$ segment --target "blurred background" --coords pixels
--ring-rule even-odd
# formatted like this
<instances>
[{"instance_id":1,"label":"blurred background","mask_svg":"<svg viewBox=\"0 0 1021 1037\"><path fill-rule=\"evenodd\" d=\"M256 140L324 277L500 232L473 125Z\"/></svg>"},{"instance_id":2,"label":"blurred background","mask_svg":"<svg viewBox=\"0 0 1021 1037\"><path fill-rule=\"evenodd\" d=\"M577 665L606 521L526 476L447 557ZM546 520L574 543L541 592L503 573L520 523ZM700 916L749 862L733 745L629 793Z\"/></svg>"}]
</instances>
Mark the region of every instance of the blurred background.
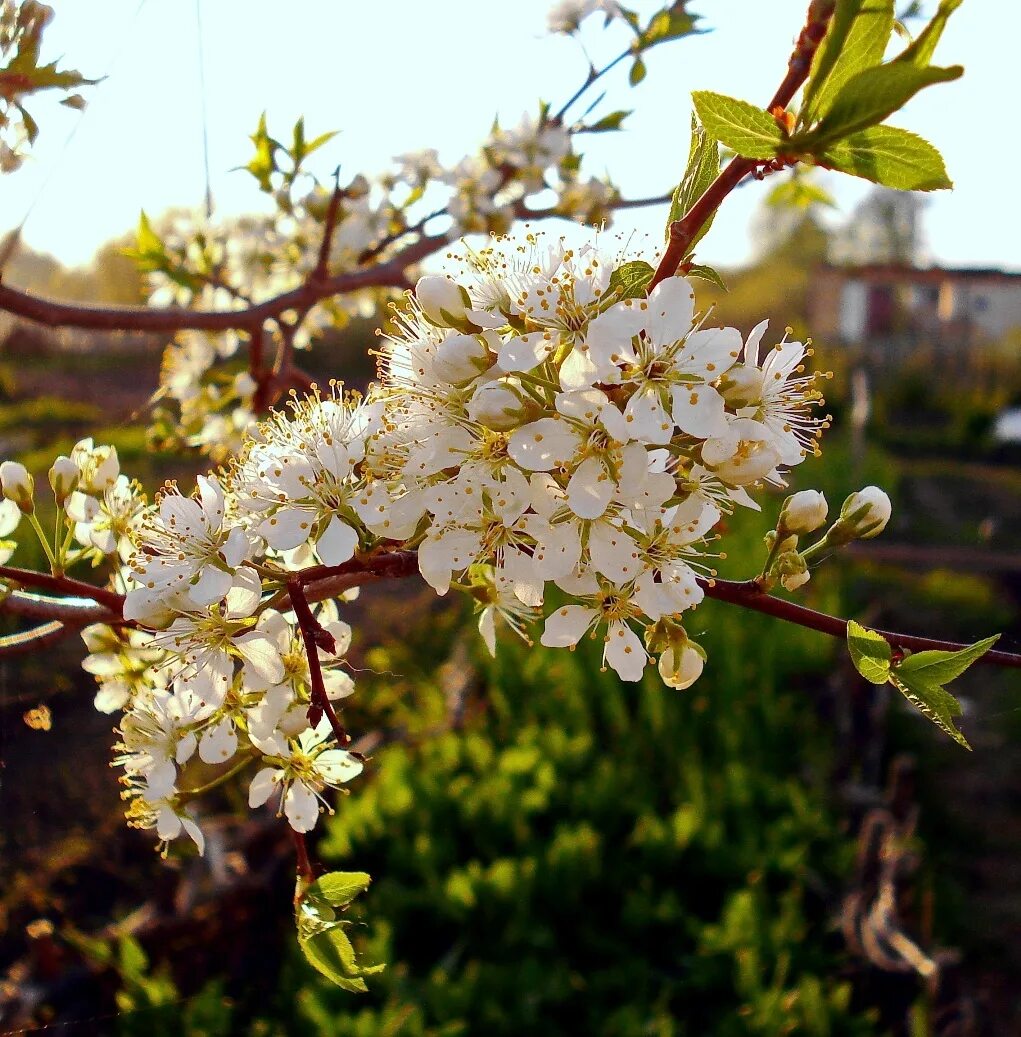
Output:
<instances>
[{"instance_id":1,"label":"blurred background","mask_svg":"<svg viewBox=\"0 0 1021 1037\"><path fill-rule=\"evenodd\" d=\"M368 588L349 610L358 690L346 713L372 763L315 837L312 854L328 868L368 870L376 881L359 903L361 958L390 964L361 997L337 991L308 967L294 942L292 844L271 811L249 813L241 787L206 805L207 856L156 857L149 835L125 828L109 759L113 720L92 709L93 685L72 642L0 664L0 1032L148 1035L576 1035L997 1035L1021 1032L1021 683L1015 672L977 667L956 684L973 753L962 750L890 690L860 680L839 641L707 601L689 626L711 662L691 691L667 690L652 672L637 686L600 671L597 648L552 653L503 640L493 661L474 635L469 610L412 580L398 588ZM875 189L825 202L826 183L766 182L745 206L738 239L725 227L712 255L730 290L697 283L698 303L743 332L770 314L773 334L811 335L834 421L821 458L797 468L790 488L822 488L833 507L867 482L884 486L895 505L886 534L821 567L798 600L869 624L966 642L1002 630L1001 648L1021 650L1021 283L1016 246L1004 245L1010 202L981 254L941 232L934 248L928 199ZM201 459L149 451L143 430L165 340L48 331L0 316L0 457L21 459L38 477L82 435L117 446L124 470L153 490L169 476L190 482ZM145 293L115 221L85 263L32 243L59 240L61 187L46 188L3 280L50 297L99 303L141 303ZM368 382L377 314L324 338L304 361L315 378ZM761 514L731 516L721 576L744 579L758 573L781 494ZM740 29L731 5L721 4L719 46ZM128 88L114 80L102 87L112 99ZM782 43L797 30L797 3Z\"/></svg>"}]
</instances>

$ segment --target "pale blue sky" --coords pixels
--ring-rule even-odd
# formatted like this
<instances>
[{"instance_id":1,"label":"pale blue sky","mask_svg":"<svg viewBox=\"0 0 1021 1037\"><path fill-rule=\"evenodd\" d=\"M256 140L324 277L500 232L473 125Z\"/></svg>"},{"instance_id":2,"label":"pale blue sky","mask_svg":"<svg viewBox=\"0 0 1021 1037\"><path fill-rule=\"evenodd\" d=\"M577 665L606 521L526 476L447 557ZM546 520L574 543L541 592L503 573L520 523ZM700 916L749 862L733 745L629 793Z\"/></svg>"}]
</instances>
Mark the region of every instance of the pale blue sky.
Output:
<instances>
[{"instance_id":1,"label":"pale blue sky","mask_svg":"<svg viewBox=\"0 0 1021 1037\"><path fill-rule=\"evenodd\" d=\"M372 3L331 0L201 0L212 186L218 209L226 214L258 208L262 202L246 174L230 171L249 158L248 136L265 108L273 130L285 133L301 113L310 132L343 131L321 154L324 177L339 162L346 173L382 171L393 154L433 146L450 162L476 147L496 113L507 122L535 109L539 98L562 102L582 79L586 64L575 41L544 35L546 0L378 0ZM0 227L14 226L39 195L25 229L26 242L69 263L85 262L101 242L135 225L141 208L154 214L169 206L197 206L203 198L202 113L195 0L105 0L102 4L52 0L57 16L45 39L50 53L92 76L107 75L69 146L64 144L80 114L38 101L33 111L43 128L39 143L23 170L3 178ZM916 98L894 122L929 138L943 151L956 191L932 194L925 221L932 259L946 264L1021 266L1020 227L1015 185L1021 160L1014 115L1000 141L1002 120L1018 99L1017 39L1021 39L1021 5L991 0L966 0L942 40L936 61L966 65L964 80L932 88ZM692 0L712 34L663 46L648 56L648 78L632 91L624 72L607 78L608 93L600 111L635 107L626 132L586 139L586 167L595 174L608 169L628 197L670 189L684 167L692 89L713 89L763 104L778 84L807 3L803 0ZM749 222L769 183L748 185L732 196L700 250L701 260L730 266L750 256ZM599 17L587 22L583 36L596 62L617 52L622 35L601 32ZM665 213L651 210L621 214L617 226L660 236ZM861 182L830 174L826 180L847 212L864 190ZM637 2L644 14L658 5Z\"/></svg>"}]
</instances>

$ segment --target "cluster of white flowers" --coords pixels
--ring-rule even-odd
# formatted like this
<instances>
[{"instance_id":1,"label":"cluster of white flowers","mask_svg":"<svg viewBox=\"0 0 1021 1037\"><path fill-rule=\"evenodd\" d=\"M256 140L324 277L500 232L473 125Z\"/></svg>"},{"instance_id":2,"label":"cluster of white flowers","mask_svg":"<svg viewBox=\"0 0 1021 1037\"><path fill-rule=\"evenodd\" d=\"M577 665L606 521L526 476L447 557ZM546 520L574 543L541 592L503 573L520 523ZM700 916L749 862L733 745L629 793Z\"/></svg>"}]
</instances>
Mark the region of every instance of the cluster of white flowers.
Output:
<instances>
[{"instance_id":1,"label":"cluster of white flowers","mask_svg":"<svg viewBox=\"0 0 1021 1037\"><path fill-rule=\"evenodd\" d=\"M551 209L558 216L591 224L608 223L618 194L608 181L581 176L573 149L573 130L546 115L524 115L515 128L495 127L477 152L445 167L434 149L396 157L394 169L373 183L360 174L340 191L328 260L330 274L342 274L387 259L429 212L445 215L448 235L503 233L527 210L527 200L551 189L556 197ZM287 190L276 193L277 212L222 221L183 211L161 221L157 231L163 255L145 258L150 275L150 305L230 310L265 301L301 286L317 266L331 192L317 185L301 198ZM239 346L248 340L234 332L218 334L189 331L179 333L166 350L161 377L161 395L175 406L158 414L165 435L199 447L219 461L239 448L243 431L253 420L254 378L238 369ZM311 307L290 332L286 348L306 349L330 327L342 327L351 317L372 315L391 290L368 288L327 299ZM264 352L271 357L282 348L282 330L272 322L265 327Z\"/></svg>"},{"instance_id":2,"label":"cluster of white flowers","mask_svg":"<svg viewBox=\"0 0 1021 1037\"><path fill-rule=\"evenodd\" d=\"M587 632L604 639L604 661L626 680L638 680L654 654L668 683L685 688L701 672L702 652L685 634L680 616L700 602L712 570L703 560L707 536L734 504L756 507L748 488L767 482L782 486L782 471L813 451L825 420L812 415L820 398L811 376L802 375L803 344L784 340L760 358L763 323L744 340L735 329L710 327L695 314L692 288L683 278L668 278L645 297L651 267L622 261L592 246L576 250L532 236L520 247L499 245L469 257L462 279L423 278L412 303L383 349L382 375L389 392L385 429L369 446L373 467L386 488L366 491L377 509L372 530L388 519L400 537L415 529L421 574L441 594L456 580L490 589L481 627L491 642L493 617L502 613L515 628L545 605L550 583L558 589L540 640L548 646L574 646Z\"/></svg>"},{"instance_id":3,"label":"cluster of white flowers","mask_svg":"<svg viewBox=\"0 0 1021 1037\"><path fill-rule=\"evenodd\" d=\"M236 770L261 763L249 789L253 807L279 793L279 808L298 832L314 827L325 790L338 788L361 771L333 705L355 689L343 662L352 635L332 600L310 607L305 583L370 564L376 554L415 550L421 575L440 594L462 589L478 604L480 632L493 652L498 619L526 638L538 623L542 645L573 648L587 634L602 641L604 663L626 681L638 681L653 658L666 684L685 689L701 674L706 655L683 628L715 573L709 546L722 516L736 506L758 508L751 492L764 484L784 485L783 473L813 450L827 419L814 415L821 396L802 366L807 349L786 339L763 352L764 322L746 337L695 313L692 288L682 277L669 277L646 294L653 268L591 245L576 249L530 234L522 244L499 240L479 254L466 249L457 277L424 276L406 308L398 310L380 349L380 382L364 399L335 384L329 394L311 393L247 432L239 455L186 496L169 483L150 506L120 471L116 451L84 440L51 468L50 482L69 531L54 564L63 572L73 559L69 539L78 541L77 557L108 557L127 625L88 627L86 669L100 682L95 705L104 712L122 711L118 762L124 769L130 821L169 840L184 832L202 842L188 807L199 787L180 773L194 762ZM872 486L848 498L837 520L817 544L800 553L797 538L824 525L827 509L823 495L807 490L788 498L771 538L763 581L793 589L806 581L812 552L878 533L889 519L889 499ZM36 525L31 475L14 461L1 465L0 537L10 535L23 513Z\"/></svg>"}]
</instances>

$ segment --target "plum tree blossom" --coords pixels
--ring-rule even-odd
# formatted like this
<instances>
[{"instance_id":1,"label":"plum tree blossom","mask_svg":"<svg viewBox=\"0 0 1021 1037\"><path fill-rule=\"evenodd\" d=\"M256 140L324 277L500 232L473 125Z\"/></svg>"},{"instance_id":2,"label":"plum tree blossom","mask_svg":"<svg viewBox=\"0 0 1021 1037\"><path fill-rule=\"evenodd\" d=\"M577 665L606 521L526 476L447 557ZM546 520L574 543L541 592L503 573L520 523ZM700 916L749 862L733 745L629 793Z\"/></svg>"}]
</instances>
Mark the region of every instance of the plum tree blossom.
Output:
<instances>
[{"instance_id":1,"label":"plum tree blossom","mask_svg":"<svg viewBox=\"0 0 1021 1037\"><path fill-rule=\"evenodd\" d=\"M572 650L587 636L601 645L602 663L626 683L658 678L677 690L690 687L711 663L685 627L707 596L842 636L863 675L891 681L957 740L952 695L911 678L910 652L929 640L866 629L771 595L776 585L794 593L832 549L882 533L893 512L887 493L871 485L849 496L829 529L823 493L804 489L785 500L755 580L720 580L714 565L726 544L724 518L738 506L755 510L818 445L828 425L808 342L768 340L765 320L746 336L698 309L692 278L719 276L696 262L694 249L726 195L740 183L806 161L910 190L950 186L937 151L914 135L882 125L890 106L834 105L850 75L840 51L856 13L833 22L834 4L813 2L778 92L766 108L698 91L689 165L674 193L664 246L646 258L612 244L604 225L580 243L533 229L508 233L520 219L562 217L601 224L624 203L612 183L580 174L579 134L617 130L626 113L569 115L589 88L627 58L633 85L645 75L644 52L695 31L684 2L669 4L647 22L614 0L564 0L550 14L550 30L571 36L596 11L631 35L626 50L600 69L591 63L584 84L558 111L544 103L511 126L495 124L475 152L447 163L432 149L398 156L387 173L335 180L332 192L312 178L304 164L332 135L307 139L302 119L285 147L260 120L248 169L274 211L231 223L179 214L156 227L143 215L133 258L150 277L150 308L134 313L45 302L0 284L1 308L58 325L175 332L164 358L152 435L159 442L200 446L218 465L187 492L168 482L151 501L121 468L115 447L83 439L49 468L54 529L41 527L34 476L17 460L0 462L0 607L52 622L2 643L6 649L80 629L100 711L118 715L115 764L121 768L129 825L155 831L162 850L184 833L203 851L199 797L250 767L249 806L274 805L296 835L300 900L313 878L303 837L365 765L343 723L343 704L357 689L344 659L353 635L341 609L362 582L417 573L439 594L466 593L475 604L481 638L493 654L504 626L530 644ZM334 381L325 392L312 384L295 360L320 334L389 303L376 380L362 397ZM906 96L957 73L927 64L946 19L944 12L897 58ZM955 675L974 660L1018 664L987 641L939 655ZM7 566L27 525L50 563L43 574ZM68 574L86 561L108 576L103 588ZM420 275L419 262L446 248L446 273ZM835 126L833 111L856 112L857 123ZM897 162L874 150L876 128ZM212 781L194 783L200 767L216 769ZM720 144L735 152L722 170ZM798 114L787 109L804 86Z\"/></svg>"}]
</instances>

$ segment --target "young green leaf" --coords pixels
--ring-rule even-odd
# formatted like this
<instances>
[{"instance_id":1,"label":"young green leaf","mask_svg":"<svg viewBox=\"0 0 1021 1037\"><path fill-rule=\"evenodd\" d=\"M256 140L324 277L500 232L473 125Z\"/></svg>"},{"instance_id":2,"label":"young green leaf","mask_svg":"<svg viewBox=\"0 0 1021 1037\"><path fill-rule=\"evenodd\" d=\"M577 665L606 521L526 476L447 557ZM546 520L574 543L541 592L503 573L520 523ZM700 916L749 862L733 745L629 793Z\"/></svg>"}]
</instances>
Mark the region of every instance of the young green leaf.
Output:
<instances>
[{"instance_id":1,"label":"young green leaf","mask_svg":"<svg viewBox=\"0 0 1021 1037\"><path fill-rule=\"evenodd\" d=\"M958 79L964 73L961 66L942 67L932 66L921 68L908 63L895 62L864 70L848 80L836 95L828 112L814 129L807 134L795 135L791 147L807 149L819 154L820 145L830 144L857 131L881 122L927 85Z\"/></svg>"},{"instance_id":2,"label":"young green leaf","mask_svg":"<svg viewBox=\"0 0 1021 1037\"><path fill-rule=\"evenodd\" d=\"M727 286L718 272L710 266L698 264L693 264L688 269L687 276L700 278L709 282L723 291L728 291Z\"/></svg>"},{"instance_id":3,"label":"young green leaf","mask_svg":"<svg viewBox=\"0 0 1021 1037\"><path fill-rule=\"evenodd\" d=\"M676 0L671 5L653 15L647 27L641 34L639 41L643 50L651 49L653 46L699 32L696 26L699 16L685 11L688 0Z\"/></svg>"},{"instance_id":4,"label":"young green leaf","mask_svg":"<svg viewBox=\"0 0 1021 1037\"><path fill-rule=\"evenodd\" d=\"M371 876L363 872L331 872L323 875L309 886L305 893L306 897L323 900L334 907L346 906L358 895L366 890L371 882Z\"/></svg>"},{"instance_id":5,"label":"young green leaf","mask_svg":"<svg viewBox=\"0 0 1021 1037\"><path fill-rule=\"evenodd\" d=\"M920 67L928 65L930 61L950 15L960 6L962 0L941 0L937 12L916 38L894 61L907 62Z\"/></svg>"},{"instance_id":6,"label":"young green leaf","mask_svg":"<svg viewBox=\"0 0 1021 1037\"><path fill-rule=\"evenodd\" d=\"M631 113L630 111L620 110L608 114L590 125L578 127L577 132L599 133L619 130L623 122Z\"/></svg>"},{"instance_id":7,"label":"young green leaf","mask_svg":"<svg viewBox=\"0 0 1021 1037\"><path fill-rule=\"evenodd\" d=\"M927 679L919 673L906 673L898 668L890 673L890 681L915 707L947 734L965 748L970 750L971 746L955 725L954 718L961 714L961 707L957 700L937 682Z\"/></svg>"},{"instance_id":8,"label":"young green leaf","mask_svg":"<svg viewBox=\"0 0 1021 1037\"><path fill-rule=\"evenodd\" d=\"M949 178L941 155L928 141L906 130L883 125L870 127L838 141L818 157L818 161L828 167L895 189L926 191L951 188L953 184Z\"/></svg>"},{"instance_id":9,"label":"young green leaf","mask_svg":"<svg viewBox=\"0 0 1021 1037\"><path fill-rule=\"evenodd\" d=\"M720 173L720 160L719 147L716 139L709 135L693 114L691 121L691 138L688 161L684 176L673 193L665 236L669 238L669 225L683 217L706 191ZM715 215L714 211L699 229L688 248L689 253L709 229Z\"/></svg>"},{"instance_id":10,"label":"young green leaf","mask_svg":"<svg viewBox=\"0 0 1021 1037\"><path fill-rule=\"evenodd\" d=\"M853 620L849 620L847 626L847 639L849 654L856 669L866 680L878 685L885 684L890 677L892 650L888 642L879 634L859 624Z\"/></svg>"},{"instance_id":11,"label":"young green leaf","mask_svg":"<svg viewBox=\"0 0 1021 1037\"><path fill-rule=\"evenodd\" d=\"M843 50L845 42L865 0L837 0L825 35L816 51L803 95L801 106L801 120L805 125L815 121L814 109L817 95L829 77Z\"/></svg>"},{"instance_id":12,"label":"young green leaf","mask_svg":"<svg viewBox=\"0 0 1021 1037\"><path fill-rule=\"evenodd\" d=\"M352 945L341 925L337 924L298 940L305 957L314 968L338 986L351 992L366 992L368 988L363 977L384 971L385 965L365 966L359 965Z\"/></svg>"},{"instance_id":13,"label":"young green leaf","mask_svg":"<svg viewBox=\"0 0 1021 1037\"><path fill-rule=\"evenodd\" d=\"M636 57L631 67L629 74L629 82L631 86L635 86L645 78L647 71L646 65L641 57Z\"/></svg>"},{"instance_id":14,"label":"young green leaf","mask_svg":"<svg viewBox=\"0 0 1021 1037\"><path fill-rule=\"evenodd\" d=\"M645 261L637 260L626 263L615 269L610 279L607 290L608 294L613 294L619 300L642 297L655 272L652 266Z\"/></svg>"},{"instance_id":15,"label":"young green leaf","mask_svg":"<svg viewBox=\"0 0 1021 1037\"><path fill-rule=\"evenodd\" d=\"M740 156L752 159L767 159L775 157L782 149L786 139L776 121L769 113L747 102L710 91L695 91L692 95L696 112L701 122L709 133Z\"/></svg>"},{"instance_id":16,"label":"young green leaf","mask_svg":"<svg viewBox=\"0 0 1021 1037\"><path fill-rule=\"evenodd\" d=\"M894 15L894 0L866 0L860 3L836 59L824 81L815 88L810 104L803 104L800 116L803 125L808 125L824 116L829 110L837 94L846 82L864 70L880 64L893 29Z\"/></svg>"},{"instance_id":17,"label":"young green leaf","mask_svg":"<svg viewBox=\"0 0 1021 1037\"><path fill-rule=\"evenodd\" d=\"M766 206L804 211L815 205L823 205L835 209L836 203L832 195L817 183L800 175L793 175L786 179L777 182L765 199Z\"/></svg>"},{"instance_id":18,"label":"young green leaf","mask_svg":"<svg viewBox=\"0 0 1021 1037\"><path fill-rule=\"evenodd\" d=\"M897 673L906 674L942 685L950 682L963 674L972 664L993 647L1000 635L995 635L984 639L957 651L947 651L931 650L914 653L903 659L897 667Z\"/></svg>"}]
</instances>

